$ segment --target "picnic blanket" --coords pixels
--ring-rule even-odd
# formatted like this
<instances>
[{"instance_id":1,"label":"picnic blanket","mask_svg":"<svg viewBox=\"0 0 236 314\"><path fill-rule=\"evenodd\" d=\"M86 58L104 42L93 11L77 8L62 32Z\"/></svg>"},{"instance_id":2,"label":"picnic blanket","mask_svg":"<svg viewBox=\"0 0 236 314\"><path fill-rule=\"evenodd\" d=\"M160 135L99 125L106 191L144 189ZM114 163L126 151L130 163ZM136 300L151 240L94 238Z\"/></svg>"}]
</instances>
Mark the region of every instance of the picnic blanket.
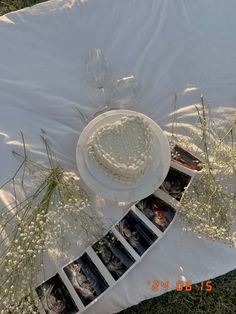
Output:
<instances>
[{"instance_id":1,"label":"picnic blanket","mask_svg":"<svg viewBox=\"0 0 236 314\"><path fill-rule=\"evenodd\" d=\"M212 114L220 119L222 127L231 118L236 101L236 37L235 33L236 23L234 14L236 7L235 1L205 0L192 1L150 0L119 0L115 1L103 0L54 0L0 17L0 184L10 177L19 163L11 156L11 151L22 149L19 130L24 132L30 153L35 160L43 160L45 156L42 152L43 147L39 134L41 127L45 130L52 148L67 169L77 171L75 157L75 147L84 125L75 108L79 108L83 113L89 115L95 113L98 105L85 84L83 68L83 56L88 49L96 47L102 49L111 61L114 79L133 74L143 86L143 99L135 109L151 117L166 131L170 132L173 115L174 93L177 94L177 114L183 123L175 131L182 134L196 120L195 103L199 101L199 95L203 93L212 107ZM183 278L194 283L221 275L236 268L236 250L218 242L214 242L183 231L181 221L176 220L171 229L161 241L157 243L138 265L131 270L118 284L88 309L85 313L115 313L144 300L164 293L165 289L158 289L154 294L146 282L156 279L169 281L170 289L175 289L176 281ZM124 207L104 199L99 208L105 216L114 220L119 219L124 213ZM49 254L45 268L48 278L57 271L57 268L65 263L66 257L62 257L57 264ZM72 248L71 253L75 258L86 248L82 246ZM6 191L0 195L2 204L7 203L12 197Z\"/></svg>"}]
</instances>

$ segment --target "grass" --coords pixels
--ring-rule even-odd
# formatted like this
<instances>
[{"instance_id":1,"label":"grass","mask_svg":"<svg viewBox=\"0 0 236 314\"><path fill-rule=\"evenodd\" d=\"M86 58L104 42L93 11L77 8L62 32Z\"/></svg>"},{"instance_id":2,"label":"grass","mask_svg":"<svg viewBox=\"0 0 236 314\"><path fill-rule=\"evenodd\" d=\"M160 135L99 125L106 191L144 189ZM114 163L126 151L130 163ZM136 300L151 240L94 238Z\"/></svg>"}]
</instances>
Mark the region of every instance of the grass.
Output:
<instances>
[{"instance_id":1,"label":"grass","mask_svg":"<svg viewBox=\"0 0 236 314\"><path fill-rule=\"evenodd\" d=\"M18 10L41 2L43 2L46 0L0 0L0 15L6 14L6 13Z\"/></svg>"},{"instance_id":2,"label":"grass","mask_svg":"<svg viewBox=\"0 0 236 314\"><path fill-rule=\"evenodd\" d=\"M124 311L120 312L120 314L145 314L147 313L152 314L156 313L161 314L176 314L181 313L210 314L230 314L236 313L236 270L212 280L213 292L200 291L200 285L194 285L191 292L181 292L173 291L165 294L165 295L145 301ZM0 15L42 2L44 2L39 0L0 0Z\"/></svg>"},{"instance_id":3,"label":"grass","mask_svg":"<svg viewBox=\"0 0 236 314\"><path fill-rule=\"evenodd\" d=\"M225 275L212 280L212 285L213 289L209 292L200 290L200 284L194 285L193 284L191 292L183 291L185 292L172 291L161 296L143 302L119 313L120 314L160 314L186 314L190 313L203 314L230 314L236 313L236 271L232 271Z\"/></svg>"}]
</instances>

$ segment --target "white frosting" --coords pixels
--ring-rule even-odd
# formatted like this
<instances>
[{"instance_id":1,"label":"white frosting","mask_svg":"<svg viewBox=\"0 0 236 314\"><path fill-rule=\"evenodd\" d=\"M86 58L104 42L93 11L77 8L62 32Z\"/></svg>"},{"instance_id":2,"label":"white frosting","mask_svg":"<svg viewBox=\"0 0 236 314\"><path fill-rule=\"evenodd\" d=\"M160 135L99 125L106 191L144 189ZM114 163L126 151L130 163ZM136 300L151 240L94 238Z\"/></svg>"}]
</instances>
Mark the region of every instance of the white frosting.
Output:
<instances>
[{"instance_id":1,"label":"white frosting","mask_svg":"<svg viewBox=\"0 0 236 314\"><path fill-rule=\"evenodd\" d=\"M151 157L152 137L151 131L148 123L144 119L137 115L128 115L113 123L107 124L97 129L90 138L88 144L88 152L91 159L96 162L96 164L115 180L127 183L132 183L136 181L144 174L148 166Z\"/></svg>"}]
</instances>

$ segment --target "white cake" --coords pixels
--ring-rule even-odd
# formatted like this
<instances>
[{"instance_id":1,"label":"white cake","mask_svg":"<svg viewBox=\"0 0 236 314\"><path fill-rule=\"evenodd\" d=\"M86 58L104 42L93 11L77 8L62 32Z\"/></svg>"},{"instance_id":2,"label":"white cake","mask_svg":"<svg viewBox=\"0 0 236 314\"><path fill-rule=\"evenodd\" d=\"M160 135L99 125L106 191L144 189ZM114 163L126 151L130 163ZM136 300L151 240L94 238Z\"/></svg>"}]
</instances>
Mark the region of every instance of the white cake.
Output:
<instances>
[{"instance_id":1,"label":"white cake","mask_svg":"<svg viewBox=\"0 0 236 314\"><path fill-rule=\"evenodd\" d=\"M89 156L107 175L111 176L114 180L126 183L135 183L139 178L145 174L151 158L152 140L152 134L148 123L141 117L137 115L128 115L113 123L106 124L97 129L90 138L88 144L88 150Z\"/></svg>"}]
</instances>

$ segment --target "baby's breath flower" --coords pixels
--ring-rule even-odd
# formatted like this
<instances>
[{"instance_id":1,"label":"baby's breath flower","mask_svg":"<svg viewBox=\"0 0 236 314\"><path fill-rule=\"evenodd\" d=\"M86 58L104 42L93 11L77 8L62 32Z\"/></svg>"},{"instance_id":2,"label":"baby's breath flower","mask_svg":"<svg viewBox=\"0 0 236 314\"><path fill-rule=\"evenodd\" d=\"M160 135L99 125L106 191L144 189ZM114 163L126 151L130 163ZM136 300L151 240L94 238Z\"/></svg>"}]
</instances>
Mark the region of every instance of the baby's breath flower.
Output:
<instances>
[{"instance_id":1,"label":"baby's breath flower","mask_svg":"<svg viewBox=\"0 0 236 314\"><path fill-rule=\"evenodd\" d=\"M46 251L53 246L55 238L64 237L64 228L63 221L66 213L83 228L89 233L93 233L96 227L100 237L102 226L98 219L94 219L92 215L88 215L84 210L82 214L82 209L91 207L89 197L85 191L81 190L79 183L79 179L75 174L64 171L50 155L50 162L51 168L45 168L31 161L25 156L22 165L25 165L25 171L30 169L29 174L32 173L33 177L31 181L35 181L35 192L26 197L21 203L19 200L13 212L10 207L8 212L0 222L0 230L8 224L13 226L12 231L4 244L3 251L0 247L0 301L0 314L8 314L37 313L35 302L32 292L38 284L37 279L38 273L44 269L43 256ZM14 175L12 182L16 187L16 179Z\"/></svg>"},{"instance_id":2,"label":"baby's breath flower","mask_svg":"<svg viewBox=\"0 0 236 314\"><path fill-rule=\"evenodd\" d=\"M198 109L199 123L189 137L185 136L175 137L177 142L181 146L195 155L204 162L204 168L194 179L192 183L185 193L179 208L180 214L186 225L189 225L193 232L204 235L214 240L220 240L231 245L236 246L235 237L235 233L232 228L236 223L236 150L234 145L229 141L230 134L234 134L234 139L236 135L236 126L235 122L230 125L226 134L218 135L216 125L209 117L207 109L202 98L200 109ZM185 227L185 230L189 229Z\"/></svg>"}]
</instances>

